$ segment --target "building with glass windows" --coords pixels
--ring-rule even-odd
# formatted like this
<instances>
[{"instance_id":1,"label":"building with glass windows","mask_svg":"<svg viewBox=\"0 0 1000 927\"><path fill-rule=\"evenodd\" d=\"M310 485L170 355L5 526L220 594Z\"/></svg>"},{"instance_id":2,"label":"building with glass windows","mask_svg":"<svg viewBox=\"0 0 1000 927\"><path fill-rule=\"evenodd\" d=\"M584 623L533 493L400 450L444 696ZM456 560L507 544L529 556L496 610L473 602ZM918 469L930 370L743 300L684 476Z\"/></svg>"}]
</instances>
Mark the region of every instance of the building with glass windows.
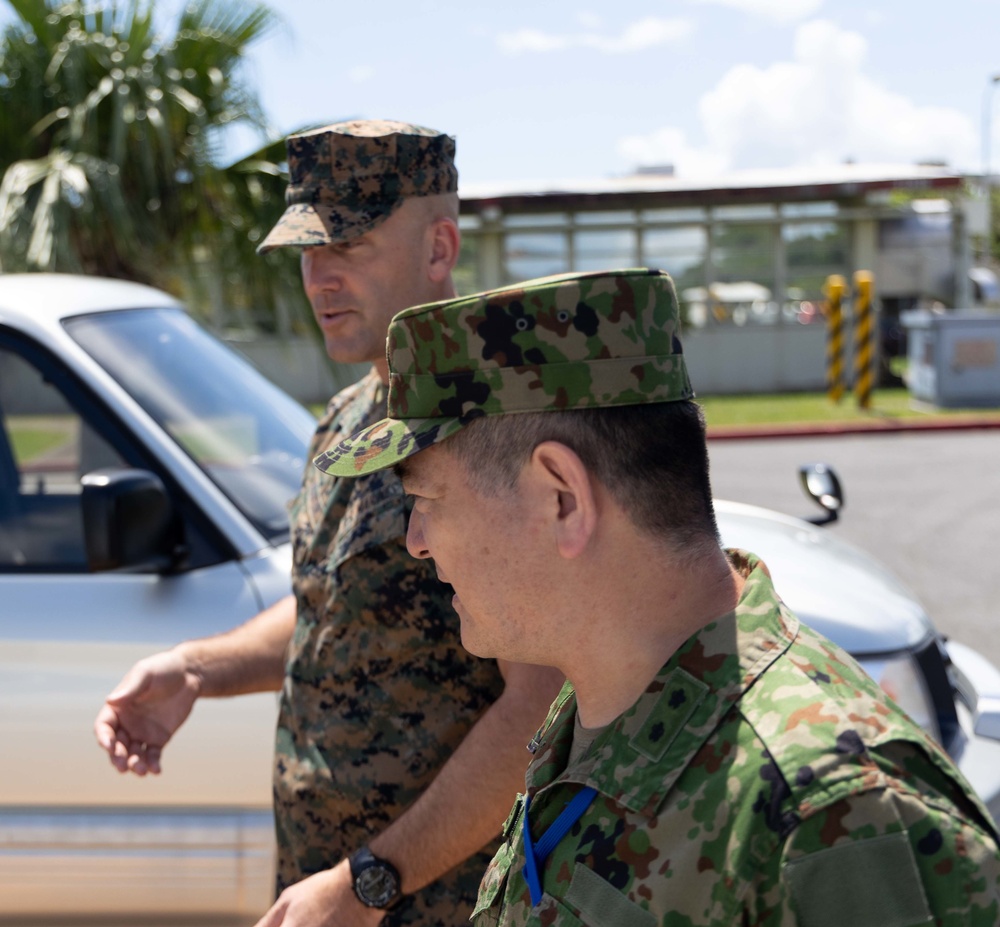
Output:
<instances>
[{"instance_id":1,"label":"building with glass windows","mask_svg":"<svg viewBox=\"0 0 1000 927\"><path fill-rule=\"evenodd\" d=\"M674 276L686 325L685 351L694 355L700 393L819 389L824 385L824 285L829 275L840 274L850 283L856 270L874 273L883 353L897 350L899 311L931 305L964 306L972 304L970 222L978 221L962 176L936 165L843 165L831 168L744 172L707 181L678 178L666 169L588 183L461 185L463 251L456 279L463 294L554 273L633 266L658 267Z\"/></svg>"}]
</instances>

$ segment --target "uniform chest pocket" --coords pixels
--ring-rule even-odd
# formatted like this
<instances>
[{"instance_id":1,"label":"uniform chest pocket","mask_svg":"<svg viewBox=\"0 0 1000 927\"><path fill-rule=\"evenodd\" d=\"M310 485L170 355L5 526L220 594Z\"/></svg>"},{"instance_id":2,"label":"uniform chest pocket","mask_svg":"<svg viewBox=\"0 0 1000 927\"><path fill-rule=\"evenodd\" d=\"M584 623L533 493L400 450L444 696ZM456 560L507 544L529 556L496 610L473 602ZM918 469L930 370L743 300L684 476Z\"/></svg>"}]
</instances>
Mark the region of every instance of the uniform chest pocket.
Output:
<instances>
[{"instance_id":1,"label":"uniform chest pocket","mask_svg":"<svg viewBox=\"0 0 1000 927\"><path fill-rule=\"evenodd\" d=\"M515 853L509 842L505 840L501 845L486 871L483 877L479 890L476 905L470 920L476 927L490 927L498 923L499 913Z\"/></svg>"},{"instance_id":2,"label":"uniform chest pocket","mask_svg":"<svg viewBox=\"0 0 1000 927\"><path fill-rule=\"evenodd\" d=\"M630 927L656 927L657 919L654 914L638 905L599 875L578 861L574 867L570 883L564 897L565 902L578 911L579 915L570 914L557 900L553 900L569 919L550 921L554 925L582 925L586 927L597 927L608 924L626 924ZM539 908L545 903L544 899Z\"/></svg>"}]
</instances>

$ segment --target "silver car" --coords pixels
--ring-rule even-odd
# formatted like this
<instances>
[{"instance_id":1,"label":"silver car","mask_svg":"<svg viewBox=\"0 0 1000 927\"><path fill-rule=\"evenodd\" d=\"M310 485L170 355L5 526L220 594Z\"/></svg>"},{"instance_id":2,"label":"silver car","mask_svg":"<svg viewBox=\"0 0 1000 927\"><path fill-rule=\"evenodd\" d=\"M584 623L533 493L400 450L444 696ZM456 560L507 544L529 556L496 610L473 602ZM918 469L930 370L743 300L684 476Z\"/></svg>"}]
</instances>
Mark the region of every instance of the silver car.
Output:
<instances>
[{"instance_id":1,"label":"silver car","mask_svg":"<svg viewBox=\"0 0 1000 927\"><path fill-rule=\"evenodd\" d=\"M165 752L162 776L141 778L116 774L93 741L92 721L105 696L137 659L183 639L224 631L288 593L290 561L285 505L297 488L314 422L312 416L198 326L172 298L144 286L67 275L0 276L0 751L0 922L21 923L28 916L68 921L251 923L272 901L273 839L270 806L271 757L276 703L271 695L201 702ZM804 521L736 503L717 503L725 542L760 553L773 572L777 587L795 612L856 655L889 692L946 746L993 812L1000 818L999 672L968 648L942 642L914 597L866 556Z\"/></svg>"}]
</instances>

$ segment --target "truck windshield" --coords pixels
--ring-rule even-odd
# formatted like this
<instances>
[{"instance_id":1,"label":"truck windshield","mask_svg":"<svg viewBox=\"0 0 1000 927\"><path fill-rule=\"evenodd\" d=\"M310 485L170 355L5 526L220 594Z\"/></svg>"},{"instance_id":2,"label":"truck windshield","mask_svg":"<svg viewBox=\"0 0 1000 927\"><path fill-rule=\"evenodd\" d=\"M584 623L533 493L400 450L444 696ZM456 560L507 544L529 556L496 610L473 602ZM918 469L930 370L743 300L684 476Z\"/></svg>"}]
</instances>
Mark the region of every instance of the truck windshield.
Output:
<instances>
[{"instance_id":1,"label":"truck windshield","mask_svg":"<svg viewBox=\"0 0 1000 927\"><path fill-rule=\"evenodd\" d=\"M128 392L271 541L281 540L288 533L287 504L298 489L315 420L309 412L259 373L254 367L204 330L181 309L161 308L98 313L66 319L64 325L72 337Z\"/></svg>"}]
</instances>

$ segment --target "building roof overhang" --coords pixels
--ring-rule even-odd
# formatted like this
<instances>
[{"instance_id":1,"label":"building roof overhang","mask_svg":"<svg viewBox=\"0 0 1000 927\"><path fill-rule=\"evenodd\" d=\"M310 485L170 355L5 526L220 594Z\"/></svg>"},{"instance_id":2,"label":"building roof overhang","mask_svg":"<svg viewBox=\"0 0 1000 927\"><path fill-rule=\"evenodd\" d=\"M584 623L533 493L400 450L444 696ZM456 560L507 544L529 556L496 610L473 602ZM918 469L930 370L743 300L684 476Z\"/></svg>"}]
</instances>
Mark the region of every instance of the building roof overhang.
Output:
<instances>
[{"instance_id":1,"label":"building roof overhang","mask_svg":"<svg viewBox=\"0 0 1000 927\"><path fill-rule=\"evenodd\" d=\"M965 182L964 176L940 166L897 164L845 164L831 167L748 170L710 178L684 178L669 174L641 173L622 177L582 180L460 184L461 210L467 214L481 214L497 208L504 214L564 211L646 209L770 202L805 202L823 200L858 202L875 192L899 190L946 190L960 188Z\"/></svg>"}]
</instances>

